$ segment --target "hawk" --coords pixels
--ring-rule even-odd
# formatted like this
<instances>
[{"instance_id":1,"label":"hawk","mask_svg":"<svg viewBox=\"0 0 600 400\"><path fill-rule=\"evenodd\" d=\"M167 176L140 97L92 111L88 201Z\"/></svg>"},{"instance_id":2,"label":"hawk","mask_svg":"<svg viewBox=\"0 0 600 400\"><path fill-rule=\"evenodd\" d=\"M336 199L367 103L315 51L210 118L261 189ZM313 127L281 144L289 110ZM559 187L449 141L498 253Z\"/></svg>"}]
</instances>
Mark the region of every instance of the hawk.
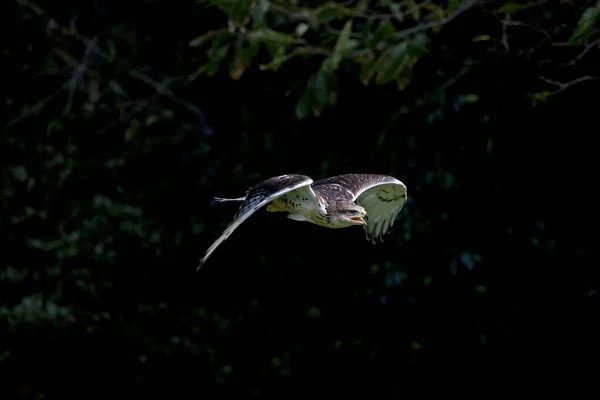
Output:
<instances>
[{"instance_id":1,"label":"hawk","mask_svg":"<svg viewBox=\"0 0 600 400\"><path fill-rule=\"evenodd\" d=\"M213 199L220 202L233 201L242 202L232 221L217 240L210 246L202 258L197 268L199 270L218 246L230 236L235 229L255 212L266 205L266 212L285 212L290 219L297 221L304 221L328 228L344 228L352 226L363 226L368 240L375 244L377 239L383 241L383 235L388 232L407 200L407 188L401 181L391 176L375 174L345 174L322 179L315 182L307 175L289 174L269 178L249 188L244 196L236 198L225 198L217 197Z\"/></svg>"}]
</instances>

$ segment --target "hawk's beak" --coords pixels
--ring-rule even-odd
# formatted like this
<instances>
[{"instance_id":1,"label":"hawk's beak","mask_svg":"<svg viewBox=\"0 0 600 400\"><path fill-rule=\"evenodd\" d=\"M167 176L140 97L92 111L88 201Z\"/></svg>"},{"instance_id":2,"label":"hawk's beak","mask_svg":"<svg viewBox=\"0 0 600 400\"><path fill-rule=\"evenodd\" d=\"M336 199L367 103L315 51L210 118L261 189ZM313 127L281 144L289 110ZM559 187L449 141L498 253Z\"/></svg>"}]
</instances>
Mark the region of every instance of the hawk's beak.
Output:
<instances>
[{"instance_id":1,"label":"hawk's beak","mask_svg":"<svg viewBox=\"0 0 600 400\"><path fill-rule=\"evenodd\" d=\"M351 217L350 219L357 222L360 222L365 225L367 224L368 216L366 212L364 210L362 213L362 216L355 217Z\"/></svg>"}]
</instances>

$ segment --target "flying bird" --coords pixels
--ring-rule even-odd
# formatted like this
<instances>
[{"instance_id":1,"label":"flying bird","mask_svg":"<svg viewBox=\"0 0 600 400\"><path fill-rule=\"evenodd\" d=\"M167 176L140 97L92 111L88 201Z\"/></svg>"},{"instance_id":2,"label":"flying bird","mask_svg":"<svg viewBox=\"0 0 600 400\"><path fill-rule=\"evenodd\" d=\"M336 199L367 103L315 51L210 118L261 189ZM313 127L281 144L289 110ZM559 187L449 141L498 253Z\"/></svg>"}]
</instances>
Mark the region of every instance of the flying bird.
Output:
<instances>
[{"instance_id":1,"label":"flying bird","mask_svg":"<svg viewBox=\"0 0 600 400\"><path fill-rule=\"evenodd\" d=\"M315 182L309 176L297 174L289 174L269 178L249 188L244 196L236 198L227 198L215 197L214 200L221 202L233 201L242 203L232 221L217 240L206 251L197 268L199 270L219 245L227 239L235 229L255 212L266 205L266 212L285 212L290 219L297 221L304 221L328 228L344 228L352 226L363 226L367 239L375 244L377 239L383 241L383 237L393 225L396 218L407 201L407 188L401 181L391 176L375 174L345 174L322 179Z\"/></svg>"}]
</instances>

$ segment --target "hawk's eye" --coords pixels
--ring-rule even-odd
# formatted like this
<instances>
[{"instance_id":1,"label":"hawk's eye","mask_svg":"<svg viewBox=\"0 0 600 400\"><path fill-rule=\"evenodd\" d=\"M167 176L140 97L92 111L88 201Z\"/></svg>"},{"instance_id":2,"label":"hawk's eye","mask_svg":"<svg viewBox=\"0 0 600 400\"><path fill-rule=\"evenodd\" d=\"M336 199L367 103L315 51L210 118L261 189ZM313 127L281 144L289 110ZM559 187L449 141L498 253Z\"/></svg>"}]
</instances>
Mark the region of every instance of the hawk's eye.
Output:
<instances>
[{"instance_id":1,"label":"hawk's eye","mask_svg":"<svg viewBox=\"0 0 600 400\"><path fill-rule=\"evenodd\" d=\"M352 215L357 213L356 210L346 210L346 213Z\"/></svg>"}]
</instances>

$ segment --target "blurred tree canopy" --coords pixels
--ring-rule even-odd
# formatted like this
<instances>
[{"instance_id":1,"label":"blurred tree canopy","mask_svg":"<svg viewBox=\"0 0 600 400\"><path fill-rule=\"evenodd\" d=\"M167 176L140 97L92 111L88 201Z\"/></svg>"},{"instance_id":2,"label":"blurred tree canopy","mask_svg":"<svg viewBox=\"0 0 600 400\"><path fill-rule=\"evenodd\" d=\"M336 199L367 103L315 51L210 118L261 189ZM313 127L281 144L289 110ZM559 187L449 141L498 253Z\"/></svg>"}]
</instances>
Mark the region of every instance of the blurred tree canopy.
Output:
<instances>
[{"instance_id":1,"label":"blurred tree canopy","mask_svg":"<svg viewBox=\"0 0 600 400\"><path fill-rule=\"evenodd\" d=\"M600 75L600 1L535 0L531 1L421 0L280 1L238 0L96 2L8 0L1 8L8 21L3 54L4 128L1 144L1 186L0 358L2 398L56 398L75 393L87 398L118 392L131 395L228 393L247 397L331 389L338 393L400 394L412 387L411 378L426 372L483 374L495 368L515 373L580 367L588 373L593 369L581 361L598 352L598 261L591 223L594 207L595 146L590 140L598 130ZM302 173L318 178L348 172L393 174L408 185L409 201L385 243L371 246L358 229L328 230L258 212L226 241L198 274L195 263L233 216L236 206L212 203L212 196L239 196L254 182L283 173Z\"/></svg>"}]
</instances>

